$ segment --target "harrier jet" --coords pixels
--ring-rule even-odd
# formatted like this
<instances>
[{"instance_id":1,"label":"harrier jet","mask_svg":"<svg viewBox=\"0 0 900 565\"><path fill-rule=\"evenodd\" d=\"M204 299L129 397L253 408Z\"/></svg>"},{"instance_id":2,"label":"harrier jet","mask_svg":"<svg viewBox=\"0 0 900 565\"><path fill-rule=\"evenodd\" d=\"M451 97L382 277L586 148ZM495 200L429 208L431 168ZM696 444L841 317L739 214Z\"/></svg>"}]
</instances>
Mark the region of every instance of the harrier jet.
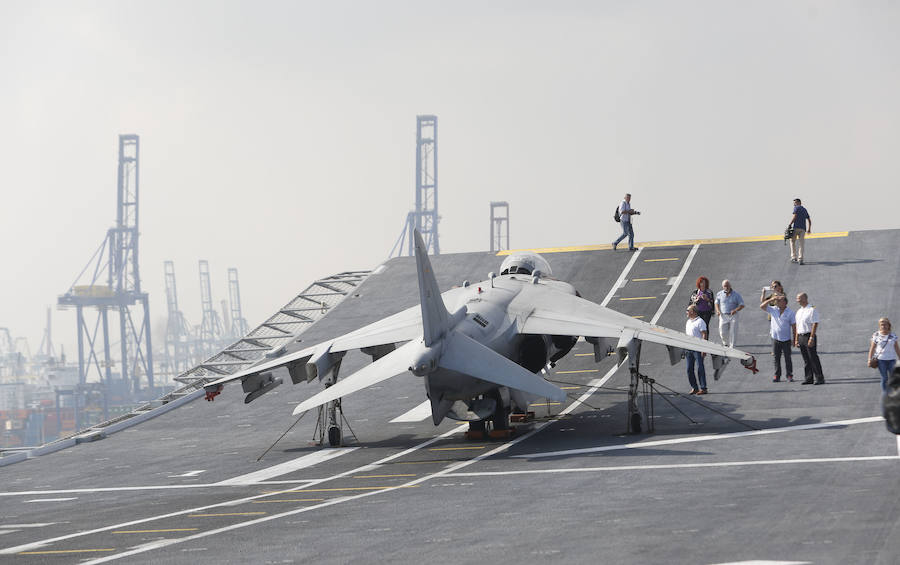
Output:
<instances>
[{"instance_id":1,"label":"harrier jet","mask_svg":"<svg viewBox=\"0 0 900 565\"><path fill-rule=\"evenodd\" d=\"M334 402L347 395L406 372L422 378L435 426L445 418L470 422L471 431L484 431L487 422L496 430L507 430L510 411L524 412L537 397L563 402L566 392L542 378L542 370L565 356L582 336L594 346L595 361L600 362L613 347L621 360L628 359L631 376L629 395L629 422L633 431L640 431L641 417L637 410L640 346L644 340L667 346L672 365L681 359L683 349L712 354L715 379L731 358L740 360L745 367L755 372L755 360L750 354L629 317L580 297L573 285L553 278L549 263L539 254L524 251L512 254L500 265L500 275L476 284L465 284L440 294L421 234L415 231L415 248L420 304L345 335L275 358L205 385L208 400L212 400L228 382L240 380L248 403L282 383L271 371L285 366L294 384L326 379L324 390L297 405L294 415ZM339 381L337 375L343 355L356 348L372 357L372 363ZM331 444L341 443L333 417L328 437Z\"/></svg>"}]
</instances>

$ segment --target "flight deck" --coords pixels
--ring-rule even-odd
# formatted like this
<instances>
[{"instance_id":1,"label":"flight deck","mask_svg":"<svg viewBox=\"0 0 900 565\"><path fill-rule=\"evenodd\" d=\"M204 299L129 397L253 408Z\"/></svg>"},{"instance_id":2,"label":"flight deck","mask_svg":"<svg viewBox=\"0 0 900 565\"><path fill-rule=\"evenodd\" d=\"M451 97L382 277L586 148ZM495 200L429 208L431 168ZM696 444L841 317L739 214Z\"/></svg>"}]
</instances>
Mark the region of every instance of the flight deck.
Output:
<instances>
[{"instance_id":1,"label":"flight deck","mask_svg":"<svg viewBox=\"0 0 900 565\"><path fill-rule=\"evenodd\" d=\"M757 357L760 372L755 375L733 362L703 397L690 396L684 362L671 366L664 346L643 345L640 371L653 379L652 411L642 410L654 433L628 434L628 369L613 354L595 363L592 345L582 340L545 377L568 393L566 402L538 401L529 408L535 413L512 438L490 441L466 440L464 422L432 423L421 378L407 373L343 398L344 446L316 445L316 415L292 416L293 407L322 389L318 382L293 386L283 369L284 384L246 405L240 385L227 386L213 403L197 398L114 434L0 467L0 560L4 563L345 563L350 561L459 563L510 562L715 564L749 562L890 564L900 557L900 441L884 428L879 373L865 366L869 340L880 316L899 318L900 230L810 234L805 265L792 264L781 237L644 243L637 252L612 251L609 245L541 249L555 277L572 283L585 298L641 320L680 330L695 278L707 275L715 292L726 277L744 298L735 346ZM797 292L806 292L820 313L819 349L826 381L824 386L802 386L803 360L794 350L794 382L773 382L767 316L758 308L760 289L776 278L782 282L793 309ZM288 349L305 348L418 304L415 259L399 257L372 271L351 294L308 328ZM485 280L504 258L491 252L431 256L440 290ZM341 375L349 375L370 359L355 351L344 358ZM716 316L709 337L719 341Z\"/></svg>"}]
</instances>

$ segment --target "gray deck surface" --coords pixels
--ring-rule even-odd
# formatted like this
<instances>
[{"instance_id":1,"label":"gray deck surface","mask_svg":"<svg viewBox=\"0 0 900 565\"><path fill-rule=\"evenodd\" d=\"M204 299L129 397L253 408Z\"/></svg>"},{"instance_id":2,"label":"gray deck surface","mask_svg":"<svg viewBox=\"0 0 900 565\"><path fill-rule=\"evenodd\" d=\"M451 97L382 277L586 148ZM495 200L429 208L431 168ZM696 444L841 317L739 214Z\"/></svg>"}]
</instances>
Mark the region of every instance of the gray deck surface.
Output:
<instances>
[{"instance_id":1,"label":"gray deck surface","mask_svg":"<svg viewBox=\"0 0 900 565\"><path fill-rule=\"evenodd\" d=\"M749 305L741 315L737 346L757 356L761 372L754 376L735 363L702 399L666 396L693 423L656 395L654 434L625 435L626 366L614 372L604 386L566 417L555 418L566 406L537 406L536 432L505 441L466 442L458 422L389 422L426 399L420 379L405 374L343 399L344 412L359 440L345 452L311 445L315 415L308 415L258 463L257 458L294 422L292 407L321 388L319 384L285 385L246 406L239 386L231 385L212 403L200 400L105 439L1 468L0 475L0 563L83 563L108 559L126 563L314 563L383 562L481 563L486 562L635 563L719 563L763 560L825 564L900 562L900 445L880 419L879 373L864 366L868 341L880 315L899 317L900 230L859 232L807 241L807 265L793 265L781 241L700 245L659 324L681 330L686 302L696 276L708 275L715 291L727 276ZM802 359L794 352L796 382L773 383L767 317L757 306L761 286L780 278L790 298L805 290L821 312L820 349L827 385L802 387ZM406 258L391 261L303 336L304 347L418 303L414 260ZM649 321L658 310L692 249L692 245L644 248L609 307ZM584 297L601 303L633 255L604 250L545 254L557 277L572 282ZM549 378L566 383L574 400L615 367L612 358L594 364L589 345L581 341ZM485 252L432 257L440 287L483 280L503 260ZM642 371L678 393L688 391L684 362L670 367L663 347L646 344L642 353ZM248 485L220 485L216 483L324 451L335 458ZM361 366L367 357L352 353L344 360L343 375ZM610 449L544 458L541 453L601 447ZM716 317L711 337L718 339Z\"/></svg>"}]
</instances>

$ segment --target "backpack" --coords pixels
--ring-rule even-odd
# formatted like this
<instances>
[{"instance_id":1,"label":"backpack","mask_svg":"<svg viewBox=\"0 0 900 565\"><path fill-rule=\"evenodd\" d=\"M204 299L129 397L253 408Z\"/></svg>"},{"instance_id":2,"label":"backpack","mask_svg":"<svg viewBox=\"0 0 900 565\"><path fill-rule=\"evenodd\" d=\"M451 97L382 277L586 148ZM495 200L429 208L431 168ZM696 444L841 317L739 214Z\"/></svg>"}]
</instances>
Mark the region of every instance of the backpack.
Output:
<instances>
[{"instance_id":1,"label":"backpack","mask_svg":"<svg viewBox=\"0 0 900 565\"><path fill-rule=\"evenodd\" d=\"M617 205L615 209L615 212L613 218L616 223L620 223L621 221L619 206Z\"/></svg>"}]
</instances>

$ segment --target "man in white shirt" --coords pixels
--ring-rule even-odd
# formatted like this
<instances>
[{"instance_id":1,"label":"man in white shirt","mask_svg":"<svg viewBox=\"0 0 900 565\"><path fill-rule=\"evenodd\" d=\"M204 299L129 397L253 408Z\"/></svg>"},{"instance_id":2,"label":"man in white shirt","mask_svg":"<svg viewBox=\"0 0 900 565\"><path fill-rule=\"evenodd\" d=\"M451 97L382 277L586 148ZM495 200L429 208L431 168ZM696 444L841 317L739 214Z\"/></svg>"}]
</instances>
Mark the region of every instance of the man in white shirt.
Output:
<instances>
[{"instance_id":1,"label":"man in white shirt","mask_svg":"<svg viewBox=\"0 0 900 565\"><path fill-rule=\"evenodd\" d=\"M738 322L737 315L745 306L742 297L738 292L733 290L730 281L726 279L722 281L722 290L717 293L715 299L715 307L716 313L719 317L719 327L722 344L728 347L734 347L735 343Z\"/></svg>"},{"instance_id":2,"label":"man in white shirt","mask_svg":"<svg viewBox=\"0 0 900 565\"><path fill-rule=\"evenodd\" d=\"M775 294L760 304L760 308L771 315L770 326L770 334L773 344L775 374L772 382L780 382L782 373L781 366L781 357L784 356L785 362L786 377L789 382L793 380L793 369L791 355L791 344L797 340L795 315L794 311L787 306L787 298L782 294Z\"/></svg>"},{"instance_id":3,"label":"man in white shirt","mask_svg":"<svg viewBox=\"0 0 900 565\"><path fill-rule=\"evenodd\" d=\"M821 365L817 351L817 333L819 322L819 316L815 307L809 304L807 293L801 293L795 298L801 307L795 312L796 328L796 334L794 346L799 348L804 361L805 380L801 383L805 385L812 384L819 385L825 383Z\"/></svg>"},{"instance_id":4,"label":"man in white shirt","mask_svg":"<svg viewBox=\"0 0 900 565\"><path fill-rule=\"evenodd\" d=\"M696 351L686 350L685 355L687 362L687 373L691 389L690 395L705 395L708 391L704 364L703 361L704 354ZM708 334L708 330L705 321L698 314L696 306L690 305L687 309L687 319L685 329L687 334L697 338L706 339ZM697 377L699 377L699 389L697 380L695 377L694 368L695 362L697 365Z\"/></svg>"}]
</instances>

